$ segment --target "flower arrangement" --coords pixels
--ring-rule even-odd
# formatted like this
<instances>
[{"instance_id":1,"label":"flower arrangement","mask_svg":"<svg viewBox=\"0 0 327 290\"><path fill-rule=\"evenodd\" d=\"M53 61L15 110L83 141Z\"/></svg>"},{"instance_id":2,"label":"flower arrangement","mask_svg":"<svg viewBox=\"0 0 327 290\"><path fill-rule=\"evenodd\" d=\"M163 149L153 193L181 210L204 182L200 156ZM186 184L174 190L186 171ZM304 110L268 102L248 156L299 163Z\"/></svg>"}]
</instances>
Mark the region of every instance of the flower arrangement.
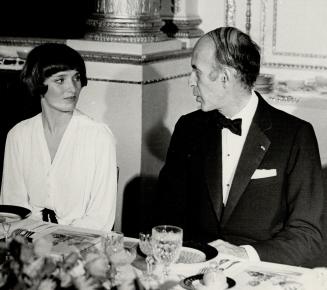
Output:
<instances>
[{"instance_id":1,"label":"flower arrangement","mask_svg":"<svg viewBox=\"0 0 327 290\"><path fill-rule=\"evenodd\" d=\"M23 290L27 289L32 290L92 290L113 289L115 288L112 282L116 274L116 269L109 261L106 255L102 252L96 249L83 255L76 249L69 254L64 256L57 256L51 255L52 243L51 239L41 238L32 243L27 241L24 237L16 236L7 243L3 242L0 243L0 290L4 289L9 290Z\"/></svg>"}]
</instances>

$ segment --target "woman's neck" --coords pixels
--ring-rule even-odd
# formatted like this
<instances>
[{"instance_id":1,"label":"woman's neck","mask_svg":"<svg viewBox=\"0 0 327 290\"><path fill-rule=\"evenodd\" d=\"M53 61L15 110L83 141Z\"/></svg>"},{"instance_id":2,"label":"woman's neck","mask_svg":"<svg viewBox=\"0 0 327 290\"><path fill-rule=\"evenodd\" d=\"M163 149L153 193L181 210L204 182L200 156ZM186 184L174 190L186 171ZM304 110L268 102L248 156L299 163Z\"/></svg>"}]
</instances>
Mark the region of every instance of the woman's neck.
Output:
<instances>
[{"instance_id":1,"label":"woman's neck","mask_svg":"<svg viewBox=\"0 0 327 290\"><path fill-rule=\"evenodd\" d=\"M73 115L73 111L63 112L50 108L47 106L43 106L41 102L42 110L42 119L44 130L48 131L51 134L59 134L64 130L65 130Z\"/></svg>"}]
</instances>

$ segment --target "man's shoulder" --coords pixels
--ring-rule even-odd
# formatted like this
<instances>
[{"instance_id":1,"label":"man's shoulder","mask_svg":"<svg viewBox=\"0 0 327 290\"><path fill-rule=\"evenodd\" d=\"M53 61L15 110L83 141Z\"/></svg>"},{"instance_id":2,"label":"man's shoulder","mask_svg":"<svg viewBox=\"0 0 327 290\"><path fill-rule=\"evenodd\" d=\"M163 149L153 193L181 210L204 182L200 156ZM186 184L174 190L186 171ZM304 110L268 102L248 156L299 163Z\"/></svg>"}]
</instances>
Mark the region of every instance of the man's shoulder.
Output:
<instances>
[{"instance_id":1,"label":"man's shoulder","mask_svg":"<svg viewBox=\"0 0 327 290\"><path fill-rule=\"evenodd\" d=\"M278 109L277 108L273 108L272 115L276 123L280 123L287 124L287 127L291 127L296 126L296 127L301 126L311 126L311 124L307 121L289 113Z\"/></svg>"},{"instance_id":2,"label":"man's shoulder","mask_svg":"<svg viewBox=\"0 0 327 290\"><path fill-rule=\"evenodd\" d=\"M265 109L264 113L269 112L272 121L276 123L280 123L287 124L287 126L285 127L296 126L300 126L307 125L311 124L309 122L294 115L279 109L270 104L265 100L261 97L262 99L263 100L258 103Z\"/></svg>"},{"instance_id":3,"label":"man's shoulder","mask_svg":"<svg viewBox=\"0 0 327 290\"><path fill-rule=\"evenodd\" d=\"M181 116L179 120L179 122L187 123L191 124L195 124L204 125L208 123L215 115L216 113L213 111L205 112L201 110L197 110Z\"/></svg>"}]
</instances>

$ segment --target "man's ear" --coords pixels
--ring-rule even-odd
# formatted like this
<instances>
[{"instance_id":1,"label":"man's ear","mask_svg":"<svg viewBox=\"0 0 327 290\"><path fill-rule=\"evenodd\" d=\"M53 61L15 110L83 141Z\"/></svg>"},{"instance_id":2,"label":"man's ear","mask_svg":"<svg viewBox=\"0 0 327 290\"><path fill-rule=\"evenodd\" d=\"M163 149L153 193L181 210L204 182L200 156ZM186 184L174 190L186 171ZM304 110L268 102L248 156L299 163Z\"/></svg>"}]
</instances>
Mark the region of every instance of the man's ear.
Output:
<instances>
[{"instance_id":1,"label":"man's ear","mask_svg":"<svg viewBox=\"0 0 327 290\"><path fill-rule=\"evenodd\" d=\"M225 87L229 82L230 82L233 77L235 73L235 70L232 68L226 67L222 69L220 75L220 80Z\"/></svg>"},{"instance_id":2,"label":"man's ear","mask_svg":"<svg viewBox=\"0 0 327 290\"><path fill-rule=\"evenodd\" d=\"M225 84L230 81L232 73L228 68L223 68L221 72L221 81Z\"/></svg>"}]
</instances>

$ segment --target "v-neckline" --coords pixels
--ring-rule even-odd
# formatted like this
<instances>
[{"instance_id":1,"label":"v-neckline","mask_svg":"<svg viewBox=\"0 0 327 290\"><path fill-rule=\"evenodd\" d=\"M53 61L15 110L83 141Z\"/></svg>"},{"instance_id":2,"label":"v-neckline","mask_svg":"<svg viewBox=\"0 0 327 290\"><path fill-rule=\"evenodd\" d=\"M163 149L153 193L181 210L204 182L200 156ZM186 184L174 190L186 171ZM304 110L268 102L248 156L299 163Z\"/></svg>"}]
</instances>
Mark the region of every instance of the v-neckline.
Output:
<instances>
[{"instance_id":1,"label":"v-neckline","mask_svg":"<svg viewBox=\"0 0 327 290\"><path fill-rule=\"evenodd\" d=\"M50 167L53 167L55 165L57 158L58 160L58 154L59 156L62 149L61 148L65 145L63 145L65 138L66 134L67 136L67 130L68 132L71 125L72 121L72 120L74 116L74 112L64 131L62 135L61 139L59 143L56 151L52 160L50 150L48 143L46 139L44 128L42 116L42 113L40 113L40 119L41 131L44 149L45 149L48 160L48 163Z\"/></svg>"}]
</instances>

